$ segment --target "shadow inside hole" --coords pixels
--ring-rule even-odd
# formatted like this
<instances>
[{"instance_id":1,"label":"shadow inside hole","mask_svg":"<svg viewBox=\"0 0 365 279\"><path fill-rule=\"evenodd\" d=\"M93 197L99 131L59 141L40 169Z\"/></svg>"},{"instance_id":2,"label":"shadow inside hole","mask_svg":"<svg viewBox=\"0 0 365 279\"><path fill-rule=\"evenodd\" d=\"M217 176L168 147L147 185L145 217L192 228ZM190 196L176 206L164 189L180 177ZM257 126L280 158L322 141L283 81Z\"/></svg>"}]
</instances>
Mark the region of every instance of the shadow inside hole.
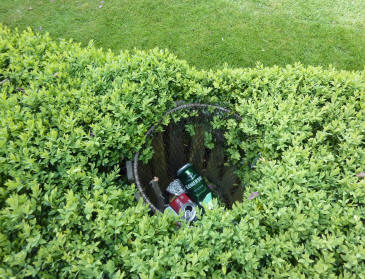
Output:
<instances>
[{"instance_id":1,"label":"shadow inside hole","mask_svg":"<svg viewBox=\"0 0 365 279\"><path fill-rule=\"evenodd\" d=\"M154 177L158 177L158 182L162 192L164 192L170 182L177 178L177 170L187 163L191 163L199 174L206 180L207 184L213 186L214 191L227 208L231 208L234 202L242 202L244 187L237 174L240 167L240 162L233 163L227 151L231 147L227 142L226 134L228 130L227 121L239 121L232 114L227 112L209 108L191 108L187 111L186 107L182 113L177 111L168 115L165 122L169 124L159 124L149 133L146 146L152 147L153 153L152 157L148 160L138 160L136 169L138 173L140 187L149 200L158 210L163 211L164 208L159 205L155 192L149 183ZM241 158L245 157L241 150Z\"/></svg>"}]
</instances>

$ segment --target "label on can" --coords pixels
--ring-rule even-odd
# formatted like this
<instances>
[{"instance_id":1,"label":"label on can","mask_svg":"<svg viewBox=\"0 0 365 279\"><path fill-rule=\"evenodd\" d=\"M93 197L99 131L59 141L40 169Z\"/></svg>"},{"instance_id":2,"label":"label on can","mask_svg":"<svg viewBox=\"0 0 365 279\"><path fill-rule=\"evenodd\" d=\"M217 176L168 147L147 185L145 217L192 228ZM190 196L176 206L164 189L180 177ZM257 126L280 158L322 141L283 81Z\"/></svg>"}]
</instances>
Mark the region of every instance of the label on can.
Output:
<instances>
[{"instance_id":1,"label":"label on can","mask_svg":"<svg viewBox=\"0 0 365 279\"><path fill-rule=\"evenodd\" d=\"M179 170L178 170L177 174L180 180L183 184L187 191L191 196L194 200L196 202L200 204L206 204L210 209L212 205L212 194L204 180L202 176L199 175L190 163L184 166Z\"/></svg>"},{"instance_id":2,"label":"label on can","mask_svg":"<svg viewBox=\"0 0 365 279\"><path fill-rule=\"evenodd\" d=\"M189 197L184 193L181 194L170 201L170 206L178 213L183 205L187 203L193 203Z\"/></svg>"}]
</instances>

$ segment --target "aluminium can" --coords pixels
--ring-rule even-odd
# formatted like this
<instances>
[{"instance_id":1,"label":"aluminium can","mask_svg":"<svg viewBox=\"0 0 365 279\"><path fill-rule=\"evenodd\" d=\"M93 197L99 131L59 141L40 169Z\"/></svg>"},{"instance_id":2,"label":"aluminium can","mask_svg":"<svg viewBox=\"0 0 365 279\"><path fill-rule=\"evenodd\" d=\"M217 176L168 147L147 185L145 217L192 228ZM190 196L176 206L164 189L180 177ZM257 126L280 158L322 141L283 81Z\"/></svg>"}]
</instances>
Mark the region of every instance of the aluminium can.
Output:
<instances>
[{"instance_id":1,"label":"aluminium can","mask_svg":"<svg viewBox=\"0 0 365 279\"><path fill-rule=\"evenodd\" d=\"M191 222L195 220L196 214L196 204L184 193L183 193L181 194L170 201L170 207L178 214L182 211L184 219L188 222Z\"/></svg>"},{"instance_id":2,"label":"aluminium can","mask_svg":"<svg viewBox=\"0 0 365 279\"><path fill-rule=\"evenodd\" d=\"M203 205L201 204L206 204L210 209L212 206L212 194L202 176L198 174L198 173L190 162L182 167L177 171L177 175L180 180L181 181L190 197L197 203Z\"/></svg>"},{"instance_id":3,"label":"aluminium can","mask_svg":"<svg viewBox=\"0 0 365 279\"><path fill-rule=\"evenodd\" d=\"M166 189L167 192L175 196L179 196L181 194L185 192L184 186L183 185L179 179L175 179L170 183Z\"/></svg>"}]
</instances>

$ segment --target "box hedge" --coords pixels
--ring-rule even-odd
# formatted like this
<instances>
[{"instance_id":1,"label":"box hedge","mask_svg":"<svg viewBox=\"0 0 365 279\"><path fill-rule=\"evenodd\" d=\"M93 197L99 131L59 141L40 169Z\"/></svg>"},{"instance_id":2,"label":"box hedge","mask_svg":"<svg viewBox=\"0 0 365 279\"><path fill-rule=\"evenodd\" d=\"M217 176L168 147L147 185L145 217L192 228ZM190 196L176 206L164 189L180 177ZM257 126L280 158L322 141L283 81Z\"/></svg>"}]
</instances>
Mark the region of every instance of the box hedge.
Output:
<instances>
[{"instance_id":1,"label":"box hedge","mask_svg":"<svg viewBox=\"0 0 365 279\"><path fill-rule=\"evenodd\" d=\"M350 72L299 65L267 68L259 65L251 69L224 69L213 72L196 70L166 51L160 50L122 52L118 55L89 46L84 48L70 41L56 41L28 30L22 33L0 26L0 33L0 248L0 278L206 278L365 278L365 180L356 176L365 167L365 72ZM242 203L235 204L231 210L218 208L208 212L192 227L185 225L176 229L174 217L166 215L151 216L146 205L134 199L135 187L125 180L124 162L143 146L145 131L178 101L220 104L233 110L244 119L239 123L230 123L230 139L237 149L246 153L242 167L246 188ZM249 170L249 164L259 151L262 157L254 170ZM259 197L248 199L251 192L259 192Z\"/></svg>"}]
</instances>

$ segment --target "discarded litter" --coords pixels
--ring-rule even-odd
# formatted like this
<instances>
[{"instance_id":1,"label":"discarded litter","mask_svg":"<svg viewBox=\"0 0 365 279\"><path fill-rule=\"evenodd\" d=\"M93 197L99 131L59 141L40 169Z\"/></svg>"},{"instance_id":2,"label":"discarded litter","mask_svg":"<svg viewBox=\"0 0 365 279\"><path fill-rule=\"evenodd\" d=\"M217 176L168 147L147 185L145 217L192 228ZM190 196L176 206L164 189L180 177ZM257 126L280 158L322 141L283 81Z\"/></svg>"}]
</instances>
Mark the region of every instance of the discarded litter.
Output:
<instances>
[{"instance_id":1,"label":"discarded litter","mask_svg":"<svg viewBox=\"0 0 365 279\"><path fill-rule=\"evenodd\" d=\"M244 186L238 173L239 169L244 167L240 159L246 158L244 152L236 146L234 142L228 140L234 131L230 127L240 121L240 117L228 110L218 106L203 104L182 104L167 112L159 121L147 131L145 141L139 152L135 154L132 167L131 163L127 164L127 174L134 180L143 200L149 205L153 213L170 211L174 215L178 215L190 223L200 218L198 213L204 214L206 210L212 209L216 204L230 209L236 201L242 201ZM218 200L213 200L214 196Z\"/></svg>"},{"instance_id":2,"label":"discarded litter","mask_svg":"<svg viewBox=\"0 0 365 279\"><path fill-rule=\"evenodd\" d=\"M177 175L189 194L194 200L196 202L201 205L205 205L207 208L211 209L213 205L212 202L212 194L202 176L201 177L190 162L182 167L177 171Z\"/></svg>"},{"instance_id":3,"label":"discarded litter","mask_svg":"<svg viewBox=\"0 0 365 279\"><path fill-rule=\"evenodd\" d=\"M184 219L188 222L193 222L197 219L196 214L196 208L198 207L212 209L213 207L212 193L208 187L202 176L201 177L190 162L180 168L177 172L177 179L173 180L168 186L164 194L165 212L171 212L178 216L181 213ZM158 203L162 203L161 199ZM162 196L158 193L160 197Z\"/></svg>"}]
</instances>

